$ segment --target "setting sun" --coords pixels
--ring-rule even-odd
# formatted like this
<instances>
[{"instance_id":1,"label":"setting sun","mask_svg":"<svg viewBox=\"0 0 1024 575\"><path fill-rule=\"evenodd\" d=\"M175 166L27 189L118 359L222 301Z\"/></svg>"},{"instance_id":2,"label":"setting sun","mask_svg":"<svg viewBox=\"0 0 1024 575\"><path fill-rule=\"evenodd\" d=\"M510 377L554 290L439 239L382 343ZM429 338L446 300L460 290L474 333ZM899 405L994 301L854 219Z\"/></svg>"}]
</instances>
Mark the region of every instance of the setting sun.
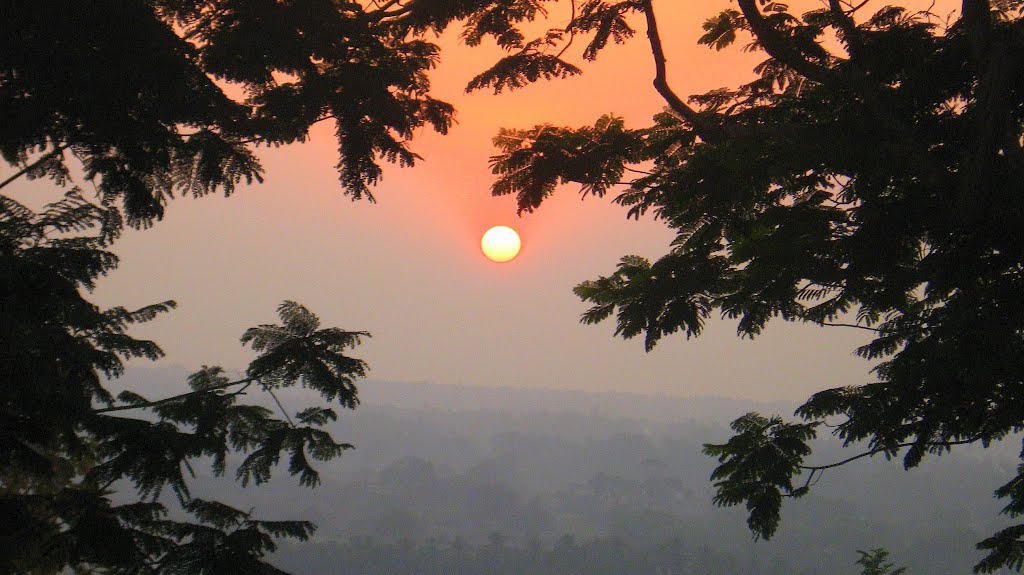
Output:
<instances>
[{"instance_id":1,"label":"setting sun","mask_svg":"<svg viewBox=\"0 0 1024 575\"><path fill-rule=\"evenodd\" d=\"M507 262L515 258L519 253L521 246L521 241L516 231L506 226L495 226L486 231L481 240L481 248L485 256L492 261L499 263Z\"/></svg>"}]
</instances>

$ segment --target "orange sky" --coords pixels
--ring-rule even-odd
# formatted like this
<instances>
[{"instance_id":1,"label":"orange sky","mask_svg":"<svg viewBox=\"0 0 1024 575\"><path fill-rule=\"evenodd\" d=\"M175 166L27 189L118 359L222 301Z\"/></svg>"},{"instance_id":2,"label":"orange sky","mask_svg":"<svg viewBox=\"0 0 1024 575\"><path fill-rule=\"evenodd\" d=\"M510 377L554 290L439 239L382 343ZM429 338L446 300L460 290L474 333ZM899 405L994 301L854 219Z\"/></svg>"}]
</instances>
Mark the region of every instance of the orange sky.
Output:
<instances>
[{"instance_id":1,"label":"orange sky","mask_svg":"<svg viewBox=\"0 0 1024 575\"><path fill-rule=\"evenodd\" d=\"M583 63L583 77L538 85L510 94L463 94L463 85L499 55L492 49L458 46L456 33L444 36L444 64L434 75L435 96L456 104L459 124L446 138L424 131L414 145L427 160L415 169L390 169L376 193L379 204L353 203L341 195L334 169L336 154L329 125L318 126L308 144L263 151L267 183L238 191L234 197L175 201L165 220L153 229L131 233L117 246L123 266L96 291L101 303L137 306L173 297L180 309L136 333L159 340L170 356L164 361L194 368L205 363L240 369L252 357L236 343L245 327L275 320L274 309L284 299L295 299L320 314L325 324L370 331L375 336L358 351L371 363L371 378L503 386L575 388L769 399L800 398L821 388L865 382L869 365L851 355L861 333L777 324L754 342L737 340L733 325L715 321L700 342L674 337L646 355L641 342L612 339L613 325L584 326L577 323L584 306L570 292L577 282L611 272L620 255L631 253L654 257L664 253L672 234L659 223L626 221L622 209L592 197L581 204L576 189L565 189L537 213L516 218L514 199L490 197L490 140L500 126L523 127L545 122L572 125L592 123L599 115L613 111L639 127L663 106L650 84L654 70L641 29L632 44L611 47L596 64ZM744 81L759 57L732 49L718 53L696 46L702 20L730 5L729 1L655 1L669 58L671 83L679 94L691 94ZM480 255L479 237L488 227L501 224L516 227L523 239L522 254L510 264L493 264ZM567 15L552 14L555 25L563 25Z\"/></svg>"}]
</instances>

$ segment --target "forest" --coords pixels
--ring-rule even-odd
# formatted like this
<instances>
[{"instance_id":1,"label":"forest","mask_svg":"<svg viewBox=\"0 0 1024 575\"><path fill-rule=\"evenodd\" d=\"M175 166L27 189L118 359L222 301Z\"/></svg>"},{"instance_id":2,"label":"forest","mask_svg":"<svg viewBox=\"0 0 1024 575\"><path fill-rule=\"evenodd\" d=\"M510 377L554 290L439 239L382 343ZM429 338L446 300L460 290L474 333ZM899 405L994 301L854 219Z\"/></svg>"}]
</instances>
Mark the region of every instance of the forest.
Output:
<instances>
[{"instance_id":1,"label":"forest","mask_svg":"<svg viewBox=\"0 0 1024 575\"><path fill-rule=\"evenodd\" d=\"M316 491L302 490L286 477L239 493L230 480L200 478L196 495L260 508L267 517L303 515L319 526L312 541L285 545L272 557L275 564L295 574L554 574L855 575L857 551L885 547L910 574L967 573L980 555L970 542L1004 524L989 486L1014 465L1017 455L1012 441L937 458L909 475L878 456L823 476L813 493L785 508L788 528L770 541L752 541L741 511L714 508L709 478L715 463L701 453L702 444L728 437L726 422L750 410L785 413L793 407L783 402L765 403L726 399L498 388L369 380L363 385L364 405L340 419L337 427L356 447L322 469L323 483ZM182 377L182 370L164 368L131 370L126 379L155 385ZM834 441L817 446L823 460L843 454ZM281 395L285 404L297 398Z\"/></svg>"}]
</instances>

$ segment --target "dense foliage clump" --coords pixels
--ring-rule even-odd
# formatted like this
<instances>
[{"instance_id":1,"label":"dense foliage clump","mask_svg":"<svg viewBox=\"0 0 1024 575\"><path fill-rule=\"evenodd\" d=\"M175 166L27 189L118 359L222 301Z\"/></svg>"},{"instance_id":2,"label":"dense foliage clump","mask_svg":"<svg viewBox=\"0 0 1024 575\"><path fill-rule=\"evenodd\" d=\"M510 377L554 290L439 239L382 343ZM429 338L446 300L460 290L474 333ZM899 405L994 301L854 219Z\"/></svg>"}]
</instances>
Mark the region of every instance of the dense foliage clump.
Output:
<instances>
[{"instance_id":1,"label":"dense foliage clump","mask_svg":"<svg viewBox=\"0 0 1024 575\"><path fill-rule=\"evenodd\" d=\"M1024 304L1024 244L1018 231L1024 224L1024 2L967 0L950 16L900 6L830 0L801 15L784 3L744 0L706 21L700 42L721 51L745 36L764 59L750 83L681 99L670 87L655 8L650 0L583 1L565 34L589 39L583 57L596 58L609 43L627 41L643 21L652 57L655 87L667 105L649 127L629 128L612 115L579 129L548 125L502 131L496 138L494 194L516 196L520 211L533 211L562 184L573 183L598 196L611 192L632 218L650 214L677 232L668 253L654 261L626 255L612 274L579 284L575 293L592 307L581 318L587 324L614 319L617 336L642 336L648 351L669 334L699 336L712 316L736 319L739 336L755 338L772 318L866 330L873 338L856 353L874 362L874 382L818 392L797 410L798 423L751 414L735 422L736 437L706 450L722 464L715 473L718 505L746 505L755 536L771 537L778 525L783 498L802 496L828 466L808 465L809 444L825 422L848 444L866 442L865 455L901 456L907 469L963 443L987 444L1024 429ZM991 553L976 567L981 572L1024 565L1024 525L1003 530L978 545ZM1024 513L1024 473L997 490L1010 517Z\"/></svg>"}]
</instances>

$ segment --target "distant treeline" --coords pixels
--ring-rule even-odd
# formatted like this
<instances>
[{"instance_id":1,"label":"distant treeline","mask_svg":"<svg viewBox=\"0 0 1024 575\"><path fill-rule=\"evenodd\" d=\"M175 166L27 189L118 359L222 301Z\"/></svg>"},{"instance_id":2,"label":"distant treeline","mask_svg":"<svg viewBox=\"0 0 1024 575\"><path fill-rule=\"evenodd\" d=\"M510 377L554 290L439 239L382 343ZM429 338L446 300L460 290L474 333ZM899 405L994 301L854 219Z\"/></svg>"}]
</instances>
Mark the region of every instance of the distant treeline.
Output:
<instances>
[{"instance_id":1,"label":"distant treeline","mask_svg":"<svg viewBox=\"0 0 1024 575\"><path fill-rule=\"evenodd\" d=\"M773 575L856 575L857 549L888 548L897 564L909 566L908 575L967 575L980 557L973 543L1002 526L992 492L1017 464L1018 437L988 449L973 448L930 460L912 474L879 456L825 474L810 495L785 507L783 527L772 541L752 541L742 509L715 509L709 476L715 462L700 453L702 444L728 438L728 421L756 406L739 401L715 400L718 423L697 415L709 404L678 402L679 420L607 415L610 400L630 398L580 393L576 410L569 392L558 392L559 406L539 401L541 393L504 390L513 409L504 410L494 394L440 385L379 385L378 401L369 401L337 422L336 435L357 447L323 469L323 484L315 490L301 488L285 476L266 485L238 491L230 479L201 481L195 495L227 501L268 519L309 518L319 525L314 542L281 550L279 564L301 575L558 573ZM816 464L850 455L833 443L824 443L815 455ZM459 410L442 407L455 391L465 392ZM401 397L400 406L379 402L384 391ZM286 406L299 400L282 394ZM537 399L531 412L525 399Z\"/></svg>"},{"instance_id":2,"label":"distant treeline","mask_svg":"<svg viewBox=\"0 0 1024 575\"><path fill-rule=\"evenodd\" d=\"M356 537L348 541L286 546L275 557L275 564L294 573L333 575L570 575L736 575L742 573L757 573L761 575L825 575L826 571L797 569L783 560L777 560L770 564L742 564L733 557L706 546L689 547L679 538L644 547L633 546L617 538L598 538L578 543L572 536L564 536L548 547L536 539L521 545L507 544L499 534L491 533L486 544L471 545L460 539L442 542L434 540L418 543L407 541L381 541L371 537Z\"/></svg>"}]
</instances>

